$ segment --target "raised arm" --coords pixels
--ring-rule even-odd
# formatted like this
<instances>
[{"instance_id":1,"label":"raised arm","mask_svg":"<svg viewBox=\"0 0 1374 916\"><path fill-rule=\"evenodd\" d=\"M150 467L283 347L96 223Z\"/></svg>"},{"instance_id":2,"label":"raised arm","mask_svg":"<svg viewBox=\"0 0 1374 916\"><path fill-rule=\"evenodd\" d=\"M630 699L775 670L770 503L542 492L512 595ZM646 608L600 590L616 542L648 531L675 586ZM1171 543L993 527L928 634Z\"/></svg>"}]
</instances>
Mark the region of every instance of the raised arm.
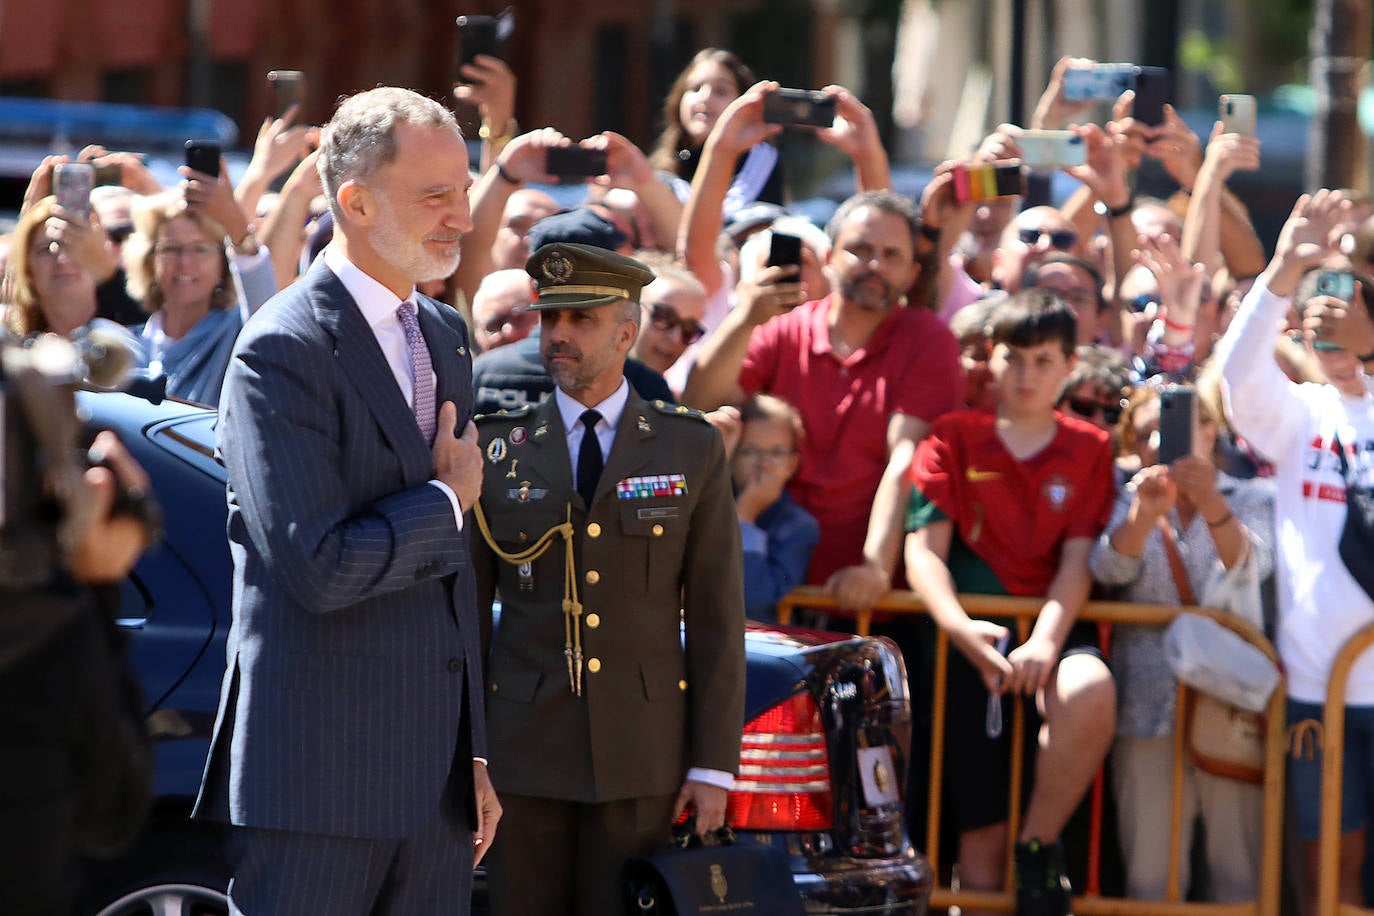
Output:
<instances>
[{"instance_id":1,"label":"raised arm","mask_svg":"<svg viewBox=\"0 0 1374 916\"><path fill-rule=\"evenodd\" d=\"M545 172L545 150L551 146L570 145L571 141L552 128L544 128L518 136L504 147L494 166L485 170L472 189L471 204L473 227L462 239L462 258L455 273L458 287L467 301L471 302L482 279L492 271L491 250L499 229L503 212L512 193L529 182L551 182L555 180Z\"/></svg>"},{"instance_id":2,"label":"raised arm","mask_svg":"<svg viewBox=\"0 0 1374 916\"><path fill-rule=\"evenodd\" d=\"M775 81L758 82L730 104L720 116L704 144L677 236L678 253L688 268L706 288L710 297L722 284L722 274L716 252L716 246L723 222L723 208L738 158L753 145L781 132L781 126L763 123L762 113L764 97L779 85Z\"/></svg>"}]
</instances>

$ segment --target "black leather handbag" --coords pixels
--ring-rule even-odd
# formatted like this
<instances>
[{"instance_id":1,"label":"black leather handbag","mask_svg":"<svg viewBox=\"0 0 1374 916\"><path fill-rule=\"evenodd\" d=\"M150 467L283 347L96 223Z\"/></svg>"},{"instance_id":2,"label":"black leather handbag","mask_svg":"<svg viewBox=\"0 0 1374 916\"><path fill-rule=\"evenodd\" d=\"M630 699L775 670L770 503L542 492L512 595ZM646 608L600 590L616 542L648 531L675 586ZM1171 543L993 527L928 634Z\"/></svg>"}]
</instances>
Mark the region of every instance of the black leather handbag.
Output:
<instances>
[{"instance_id":1,"label":"black leather handbag","mask_svg":"<svg viewBox=\"0 0 1374 916\"><path fill-rule=\"evenodd\" d=\"M785 855L771 846L737 842L728 826L715 833L716 845L705 845L693 833L676 830L671 846L651 854L628 861L624 873L628 912L634 916L712 916L716 914L750 914L754 916L804 916L804 909Z\"/></svg>"},{"instance_id":2,"label":"black leather handbag","mask_svg":"<svg viewBox=\"0 0 1374 916\"><path fill-rule=\"evenodd\" d=\"M1341 471L1346 484L1346 518L1339 542L1339 554L1351 575L1370 597L1374 599L1374 491L1360 484L1357 473L1351 468L1340 440L1335 438L1336 449L1341 463Z\"/></svg>"}]
</instances>

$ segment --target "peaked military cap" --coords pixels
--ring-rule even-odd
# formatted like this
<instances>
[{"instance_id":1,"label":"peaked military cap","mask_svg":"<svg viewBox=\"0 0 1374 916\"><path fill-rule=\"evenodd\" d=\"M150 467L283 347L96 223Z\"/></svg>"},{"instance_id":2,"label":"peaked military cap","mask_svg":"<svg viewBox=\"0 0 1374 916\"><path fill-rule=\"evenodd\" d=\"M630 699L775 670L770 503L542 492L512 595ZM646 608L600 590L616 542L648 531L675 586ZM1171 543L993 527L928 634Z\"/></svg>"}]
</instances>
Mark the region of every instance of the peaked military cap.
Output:
<instances>
[{"instance_id":1,"label":"peaked military cap","mask_svg":"<svg viewBox=\"0 0 1374 916\"><path fill-rule=\"evenodd\" d=\"M539 248L525 264L526 272L537 282L538 296L530 308L535 311L568 308L582 309L609 305L625 300L639 302L642 287L654 280L654 274L637 260L601 248L571 243L550 243Z\"/></svg>"}]
</instances>

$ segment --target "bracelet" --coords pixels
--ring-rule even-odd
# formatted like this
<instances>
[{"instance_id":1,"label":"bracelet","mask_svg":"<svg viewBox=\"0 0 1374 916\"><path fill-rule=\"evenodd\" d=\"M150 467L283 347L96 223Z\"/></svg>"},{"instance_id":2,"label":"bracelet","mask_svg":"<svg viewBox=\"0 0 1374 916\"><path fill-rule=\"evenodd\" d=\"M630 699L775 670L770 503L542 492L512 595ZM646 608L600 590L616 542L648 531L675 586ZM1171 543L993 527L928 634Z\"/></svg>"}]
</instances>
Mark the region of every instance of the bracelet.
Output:
<instances>
[{"instance_id":1,"label":"bracelet","mask_svg":"<svg viewBox=\"0 0 1374 916\"><path fill-rule=\"evenodd\" d=\"M1191 324L1183 324L1172 322L1167 317L1162 319L1164 326L1169 329L1179 331L1190 331L1194 329L1195 325Z\"/></svg>"},{"instance_id":2,"label":"bracelet","mask_svg":"<svg viewBox=\"0 0 1374 916\"><path fill-rule=\"evenodd\" d=\"M1221 527L1234 519L1234 512L1228 509L1225 515L1220 519L1214 522L1204 520L1209 528L1215 529Z\"/></svg>"},{"instance_id":3,"label":"bracelet","mask_svg":"<svg viewBox=\"0 0 1374 916\"><path fill-rule=\"evenodd\" d=\"M509 183L518 186L522 184L523 182L508 172L500 161L495 163L495 168L500 178Z\"/></svg>"},{"instance_id":4,"label":"bracelet","mask_svg":"<svg viewBox=\"0 0 1374 916\"><path fill-rule=\"evenodd\" d=\"M1136 196L1134 191L1131 191L1126 202L1120 208L1107 208L1107 216L1113 219L1128 215L1133 211L1136 203Z\"/></svg>"}]
</instances>

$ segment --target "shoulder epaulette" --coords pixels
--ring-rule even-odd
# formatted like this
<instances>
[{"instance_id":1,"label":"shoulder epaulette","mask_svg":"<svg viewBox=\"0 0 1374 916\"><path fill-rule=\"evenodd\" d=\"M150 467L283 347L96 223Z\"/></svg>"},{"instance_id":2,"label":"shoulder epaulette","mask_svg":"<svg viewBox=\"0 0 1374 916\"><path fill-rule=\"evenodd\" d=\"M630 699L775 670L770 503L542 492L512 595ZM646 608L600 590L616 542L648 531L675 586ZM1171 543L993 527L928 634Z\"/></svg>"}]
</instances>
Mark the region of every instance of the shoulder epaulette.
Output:
<instances>
[{"instance_id":1,"label":"shoulder epaulette","mask_svg":"<svg viewBox=\"0 0 1374 916\"><path fill-rule=\"evenodd\" d=\"M685 405L669 403L659 399L650 402L650 406L660 413L671 416L692 418L709 424L703 412Z\"/></svg>"},{"instance_id":2,"label":"shoulder epaulette","mask_svg":"<svg viewBox=\"0 0 1374 916\"><path fill-rule=\"evenodd\" d=\"M516 408L500 410L494 413L486 414L478 414L474 416L474 421L478 423L491 422L496 422L504 420L512 420L525 417L533 410L535 404L526 404Z\"/></svg>"}]
</instances>

